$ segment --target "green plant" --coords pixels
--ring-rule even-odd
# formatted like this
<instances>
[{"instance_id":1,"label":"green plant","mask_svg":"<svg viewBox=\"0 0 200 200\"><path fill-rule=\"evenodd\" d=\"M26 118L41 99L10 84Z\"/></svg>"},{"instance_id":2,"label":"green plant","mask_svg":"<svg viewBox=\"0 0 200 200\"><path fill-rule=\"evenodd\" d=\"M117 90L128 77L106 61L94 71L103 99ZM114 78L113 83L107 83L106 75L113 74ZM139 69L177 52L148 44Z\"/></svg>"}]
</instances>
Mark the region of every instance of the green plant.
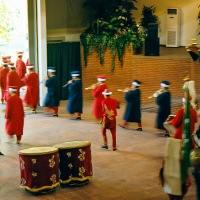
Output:
<instances>
[{"instance_id":1,"label":"green plant","mask_svg":"<svg viewBox=\"0 0 200 200\"><path fill-rule=\"evenodd\" d=\"M142 50L143 49L144 33L140 32L132 16L132 10L135 10L136 8L133 3L135 0L100 0L95 1L91 0L87 0L84 5L88 10L90 14L90 26L86 31L82 33L80 39L82 44L84 48L84 56L85 68L87 65L87 58L93 49L97 54L100 59L100 63L103 64L104 62L104 55L106 50L109 49L112 54L112 64L111 69L114 73L115 65L115 59L117 54L122 68L123 64L123 60L125 49L131 45L135 48Z\"/></svg>"},{"instance_id":2,"label":"green plant","mask_svg":"<svg viewBox=\"0 0 200 200\"><path fill-rule=\"evenodd\" d=\"M153 4L153 6L148 6L150 7L143 5L142 14L141 12L142 17L140 23L140 25L144 28L144 32L147 33L148 31L148 24L151 23L157 23L158 21L158 16L157 16L154 14L156 10L156 8Z\"/></svg>"}]
</instances>

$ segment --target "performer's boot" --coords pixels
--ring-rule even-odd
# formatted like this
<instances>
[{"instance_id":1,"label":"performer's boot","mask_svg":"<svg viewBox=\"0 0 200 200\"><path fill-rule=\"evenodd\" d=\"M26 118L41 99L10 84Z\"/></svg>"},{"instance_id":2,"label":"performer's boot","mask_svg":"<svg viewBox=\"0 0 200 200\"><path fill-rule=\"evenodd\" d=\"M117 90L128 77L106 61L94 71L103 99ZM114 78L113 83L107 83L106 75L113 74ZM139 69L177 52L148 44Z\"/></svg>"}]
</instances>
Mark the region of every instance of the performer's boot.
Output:
<instances>
[{"instance_id":1,"label":"performer's boot","mask_svg":"<svg viewBox=\"0 0 200 200\"><path fill-rule=\"evenodd\" d=\"M136 130L138 131L142 131L142 123L140 121L138 124L138 128Z\"/></svg>"},{"instance_id":2,"label":"performer's boot","mask_svg":"<svg viewBox=\"0 0 200 200\"><path fill-rule=\"evenodd\" d=\"M3 156L4 155L0 150L0 156Z\"/></svg>"},{"instance_id":3,"label":"performer's boot","mask_svg":"<svg viewBox=\"0 0 200 200\"><path fill-rule=\"evenodd\" d=\"M119 124L120 127L125 128L127 128L125 127L129 124L127 123L129 122L125 121L121 124Z\"/></svg>"}]
</instances>

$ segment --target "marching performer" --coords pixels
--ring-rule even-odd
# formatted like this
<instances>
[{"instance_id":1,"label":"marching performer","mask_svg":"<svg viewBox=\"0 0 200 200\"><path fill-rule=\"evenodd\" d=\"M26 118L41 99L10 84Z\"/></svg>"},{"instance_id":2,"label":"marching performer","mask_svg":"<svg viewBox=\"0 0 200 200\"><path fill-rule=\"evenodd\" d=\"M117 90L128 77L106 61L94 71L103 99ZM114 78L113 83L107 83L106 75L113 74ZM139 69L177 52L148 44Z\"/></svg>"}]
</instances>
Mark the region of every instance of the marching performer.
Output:
<instances>
[{"instance_id":1,"label":"marching performer","mask_svg":"<svg viewBox=\"0 0 200 200\"><path fill-rule=\"evenodd\" d=\"M106 88L107 90L107 85L105 84L106 78L106 77L102 75L98 75L100 76L97 76L97 81L98 81L97 83L92 85L88 88L84 88L87 90L88 89L92 89L92 94L94 98L93 107L93 114L96 120L101 123L102 121L103 116L102 109L102 102L104 98L104 95L102 93Z\"/></svg>"},{"instance_id":2,"label":"marching performer","mask_svg":"<svg viewBox=\"0 0 200 200\"><path fill-rule=\"evenodd\" d=\"M176 130L173 137L177 139L183 139L183 128L185 108L185 102L186 100L185 95L182 99L183 105L183 107L179 109L177 113L174 118L170 121L164 123L171 124L176 128ZM193 108L191 104L192 97L190 95L189 99L190 107L189 105L190 113L190 135L191 133L191 136L195 129L195 124L197 121L197 116L196 112ZM194 149L195 144L193 142L192 144L191 144Z\"/></svg>"},{"instance_id":3,"label":"marching performer","mask_svg":"<svg viewBox=\"0 0 200 200\"><path fill-rule=\"evenodd\" d=\"M164 128L163 124L171 113L171 94L169 90L170 84L170 82L168 81L162 81L161 84L161 89L159 90L159 94L156 99L156 103L158 106L158 111L156 119L156 128L162 131L160 132L162 133L158 132L162 135L161 136L169 137L170 136L166 129ZM166 132L163 132L164 131Z\"/></svg>"},{"instance_id":4,"label":"marching performer","mask_svg":"<svg viewBox=\"0 0 200 200\"><path fill-rule=\"evenodd\" d=\"M83 104L82 87L82 82L80 78L79 79L80 73L79 71L73 71L69 73L72 75L72 79L68 81L68 83L67 84L62 87L64 87L68 86L68 93L69 97L68 98L68 102L66 110L72 115L73 115L72 120L81 120L81 115L83 112Z\"/></svg>"},{"instance_id":5,"label":"marching performer","mask_svg":"<svg viewBox=\"0 0 200 200\"><path fill-rule=\"evenodd\" d=\"M19 144L21 140L23 134L24 122L24 113L23 106L21 98L17 95L18 89L18 87L14 86L10 86L9 85L8 90L10 94L10 98L7 101L5 113L5 117L6 121L5 126L6 132L9 136L11 138L14 136L12 135L16 135L16 139L17 144Z\"/></svg>"},{"instance_id":6,"label":"marching performer","mask_svg":"<svg viewBox=\"0 0 200 200\"><path fill-rule=\"evenodd\" d=\"M44 106L47 107L46 112L49 113L47 112L51 109L54 111L53 116L58 117L58 108L60 99L59 99L58 82L56 75L56 71L55 67L48 67L47 71L48 73L48 77L47 75L45 85L47 88L47 94L45 99Z\"/></svg>"},{"instance_id":7,"label":"marching performer","mask_svg":"<svg viewBox=\"0 0 200 200\"><path fill-rule=\"evenodd\" d=\"M1 95L1 99L2 105L6 100L6 82L8 71L9 73L8 63L4 62L2 64L2 69L0 71L0 79Z\"/></svg>"},{"instance_id":8,"label":"marching performer","mask_svg":"<svg viewBox=\"0 0 200 200\"><path fill-rule=\"evenodd\" d=\"M106 129L109 129L112 135L112 143L113 151L115 151L117 150L116 141L116 122L117 110L115 110L120 108L120 102L112 98L110 98L110 95L113 93L106 89L105 90L105 91L101 93L103 94L105 98L102 102L103 121L102 124L102 133L104 144L101 148L106 149L108 149L108 145L106 133Z\"/></svg>"},{"instance_id":9,"label":"marching performer","mask_svg":"<svg viewBox=\"0 0 200 200\"><path fill-rule=\"evenodd\" d=\"M19 97L20 95L20 90L19 92L21 85L21 81L16 71L16 69L14 65L14 63L10 62L8 66L9 67L9 71L7 75L6 82L6 90L8 91L9 86L15 86L17 87L17 91L16 93ZM6 102L10 96L10 93L8 92L6 92Z\"/></svg>"},{"instance_id":10,"label":"marching performer","mask_svg":"<svg viewBox=\"0 0 200 200\"><path fill-rule=\"evenodd\" d=\"M26 66L23 60L22 61L23 53L25 52L21 51L18 51L17 54L16 69L16 71L18 75L20 78L20 80L23 79L26 73Z\"/></svg>"},{"instance_id":11,"label":"marching performer","mask_svg":"<svg viewBox=\"0 0 200 200\"><path fill-rule=\"evenodd\" d=\"M36 109L39 99L39 79L38 74L34 72L34 66L32 64L28 64L30 65L26 66L27 70L27 74L24 78L23 81L24 83L27 87L25 95L23 101L24 102L26 106L28 106L32 108L32 113L36 113Z\"/></svg>"},{"instance_id":12,"label":"marching performer","mask_svg":"<svg viewBox=\"0 0 200 200\"><path fill-rule=\"evenodd\" d=\"M194 142L191 138L193 132L195 128L195 124L197 121L197 116L196 112L192 107L189 101L192 100L187 89L186 94L182 99L183 103L183 108L180 108L173 120L171 122L173 126L177 128L175 134L173 138L168 138L166 141L165 155L165 159L162 165L163 165L160 172L160 176L164 192L167 193L170 200L182 200L187 192L189 187L191 184L191 177L189 167L190 169L190 156L191 150L195 147ZM197 160L197 158L194 159Z\"/></svg>"},{"instance_id":13,"label":"marching performer","mask_svg":"<svg viewBox=\"0 0 200 200\"><path fill-rule=\"evenodd\" d=\"M142 131L141 114L141 93L139 87L141 86L141 82L139 80L135 80L132 82L132 86L130 90L125 90L126 93L124 97L127 103L125 113L123 118L124 122L121 124L119 124L120 127L125 128L128 124L128 122L134 122L138 123L138 128L135 130Z\"/></svg>"}]
</instances>

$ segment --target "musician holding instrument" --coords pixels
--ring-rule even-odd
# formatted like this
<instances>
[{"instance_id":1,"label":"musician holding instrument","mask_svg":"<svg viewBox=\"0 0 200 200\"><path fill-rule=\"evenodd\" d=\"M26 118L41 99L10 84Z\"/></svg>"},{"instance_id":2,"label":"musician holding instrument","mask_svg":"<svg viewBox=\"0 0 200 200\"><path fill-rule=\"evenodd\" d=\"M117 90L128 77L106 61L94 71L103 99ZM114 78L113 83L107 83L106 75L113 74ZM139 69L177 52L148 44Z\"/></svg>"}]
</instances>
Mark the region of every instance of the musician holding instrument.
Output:
<instances>
[{"instance_id":1,"label":"musician holding instrument","mask_svg":"<svg viewBox=\"0 0 200 200\"><path fill-rule=\"evenodd\" d=\"M56 68L54 67L48 67L47 71L48 73L48 77L47 75L45 85L47 88L47 92L44 104L45 108L46 106L45 112L48 114L50 110L52 110L54 111L53 115L54 117L58 117L58 107L60 102L58 90L58 80L56 76Z\"/></svg>"},{"instance_id":2,"label":"musician holding instrument","mask_svg":"<svg viewBox=\"0 0 200 200\"><path fill-rule=\"evenodd\" d=\"M165 80L163 81L161 81L161 87L158 94L157 95L156 99L156 103L158 106L158 110L156 120L156 128L159 129L159 136L169 137L170 136L168 132L163 125L163 124L171 113L171 94L169 90L170 84L170 82ZM154 96L156 96L155 94Z\"/></svg>"},{"instance_id":3,"label":"musician holding instrument","mask_svg":"<svg viewBox=\"0 0 200 200\"><path fill-rule=\"evenodd\" d=\"M121 124L119 124L120 127L125 128L128 124L128 122L136 122L138 125L137 131L142 131L141 113L141 94L140 89L141 83L139 80L135 80L132 82L132 86L129 90L127 89L126 89L123 91L127 93L125 93L126 107L125 113L123 118L124 122Z\"/></svg>"},{"instance_id":4,"label":"musician holding instrument","mask_svg":"<svg viewBox=\"0 0 200 200\"><path fill-rule=\"evenodd\" d=\"M103 94L102 93L106 88L107 90L107 85L105 84L106 78L106 77L102 75L98 75L100 76L97 76L97 81L98 81L97 83L90 86L89 88L92 89L92 94L94 98L93 105L93 114L97 122L100 123L102 122L103 115L102 110L102 101L105 99ZM87 87L86 89L88 89Z\"/></svg>"},{"instance_id":5,"label":"musician holding instrument","mask_svg":"<svg viewBox=\"0 0 200 200\"><path fill-rule=\"evenodd\" d=\"M67 82L68 83L63 86L64 87L68 86L68 101L67 105L66 110L72 115L70 119L75 120L81 120L81 115L83 112L83 104L82 87L82 80L78 77L80 76L80 72L78 71L73 71L71 72L70 72L72 79Z\"/></svg>"}]
</instances>

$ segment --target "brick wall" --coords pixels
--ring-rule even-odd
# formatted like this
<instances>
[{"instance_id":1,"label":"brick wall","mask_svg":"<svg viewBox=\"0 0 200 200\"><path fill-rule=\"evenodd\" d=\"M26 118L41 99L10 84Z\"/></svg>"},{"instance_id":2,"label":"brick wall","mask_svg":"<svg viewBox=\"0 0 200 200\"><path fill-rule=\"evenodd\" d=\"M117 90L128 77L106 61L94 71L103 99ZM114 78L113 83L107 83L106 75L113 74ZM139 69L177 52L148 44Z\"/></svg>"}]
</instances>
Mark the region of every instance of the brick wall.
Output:
<instances>
[{"instance_id":1,"label":"brick wall","mask_svg":"<svg viewBox=\"0 0 200 200\"><path fill-rule=\"evenodd\" d=\"M181 98L182 94L183 79L186 74L190 74L190 78L195 73L195 79L196 91L200 93L200 81L198 77L200 73L200 63L195 63L190 61L177 58L178 59L168 59L164 57L151 57L140 55L133 55L133 50L127 50L124 57L124 63L122 69L116 55L116 65L114 73L111 72L111 54L108 49L105 55L105 63L102 65L100 64L95 52L92 52L88 59L88 66L84 68L83 59L82 62L82 72L83 88L90 86L92 84L97 82L96 77L101 74L106 76L106 83L110 89L113 93L112 97L124 102L124 93L116 91L119 89L123 89L131 86L132 81L135 79L142 81L141 91L142 93L142 101L143 105L155 102L155 99L147 98L160 88L160 82L163 80L167 80L171 82L170 90L172 94L172 99L176 99ZM84 99L92 99L91 91L83 90ZM191 72L193 68L195 71Z\"/></svg>"}]
</instances>

